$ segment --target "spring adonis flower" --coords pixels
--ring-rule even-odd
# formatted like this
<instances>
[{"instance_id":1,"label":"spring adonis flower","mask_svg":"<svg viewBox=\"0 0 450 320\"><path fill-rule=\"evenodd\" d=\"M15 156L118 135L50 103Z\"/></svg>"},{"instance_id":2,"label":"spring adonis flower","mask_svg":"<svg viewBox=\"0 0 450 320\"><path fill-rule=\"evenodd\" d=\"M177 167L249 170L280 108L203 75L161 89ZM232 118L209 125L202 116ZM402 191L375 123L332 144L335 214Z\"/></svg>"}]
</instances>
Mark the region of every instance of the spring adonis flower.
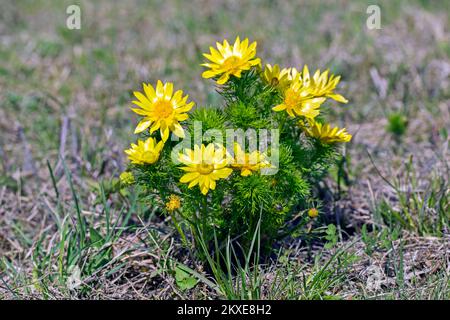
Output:
<instances>
[{"instance_id":1,"label":"spring adonis flower","mask_svg":"<svg viewBox=\"0 0 450 320\"><path fill-rule=\"evenodd\" d=\"M180 208L181 206L181 198L176 195L173 194L169 196L169 200L166 204L166 207L167 211L172 212Z\"/></svg>"},{"instance_id":2,"label":"spring adonis flower","mask_svg":"<svg viewBox=\"0 0 450 320\"><path fill-rule=\"evenodd\" d=\"M283 95L283 102L280 104L272 108L272 110L277 111L281 111L285 110L291 117L300 116L313 119L315 117L320 114L320 105L327 99L324 97L315 97L311 95L307 87L305 88L298 72L288 88L284 90Z\"/></svg>"},{"instance_id":3,"label":"spring adonis flower","mask_svg":"<svg viewBox=\"0 0 450 320\"><path fill-rule=\"evenodd\" d=\"M134 112L144 117L139 123L135 129L135 133L140 133L150 127L150 134L159 129L164 143L168 138L171 131L179 137L184 138L184 131L179 122L188 119L188 115L186 112L190 111L194 105L194 102L187 103L188 95L183 96L183 91L179 90L173 93L173 83L163 83L158 80L155 90L151 84L143 84L144 94L135 90L134 94L137 99L132 102L140 108L131 108Z\"/></svg>"},{"instance_id":4,"label":"spring adonis flower","mask_svg":"<svg viewBox=\"0 0 450 320\"><path fill-rule=\"evenodd\" d=\"M319 214L319 213L318 209L314 208L312 208L308 210L308 216L311 218L316 218Z\"/></svg>"},{"instance_id":5,"label":"spring adonis flower","mask_svg":"<svg viewBox=\"0 0 450 320\"><path fill-rule=\"evenodd\" d=\"M307 135L314 138L318 139L322 142L328 144L344 142L349 142L353 136L347 132L345 128L331 127L330 124L323 124L313 120L309 120L307 125L301 121L299 124L300 126Z\"/></svg>"},{"instance_id":6,"label":"spring adonis flower","mask_svg":"<svg viewBox=\"0 0 450 320\"><path fill-rule=\"evenodd\" d=\"M134 164L153 164L159 159L160 153L164 145L162 141L156 142L155 138L151 137L144 141L138 139L137 145L132 143L131 148L124 151L128 156L129 160Z\"/></svg>"},{"instance_id":7,"label":"spring adonis flower","mask_svg":"<svg viewBox=\"0 0 450 320\"><path fill-rule=\"evenodd\" d=\"M330 98L338 102L345 103L349 102L343 96L334 92L334 91L340 80L340 76L330 75L328 70L322 73L318 69L314 74L311 79L309 72L308 67L309 66L305 65L301 74L301 80L303 84L303 87L307 88L309 93L310 94L315 97L325 97ZM295 76L297 70L293 70L293 75Z\"/></svg>"},{"instance_id":8,"label":"spring adonis flower","mask_svg":"<svg viewBox=\"0 0 450 320\"><path fill-rule=\"evenodd\" d=\"M237 143L235 143L234 148L234 158L231 167L241 171L241 176L248 176L253 174L251 173L258 171L263 168L269 167L270 165L263 154L256 150L250 153L246 153L246 152L242 150L241 146Z\"/></svg>"},{"instance_id":9,"label":"spring adonis flower","mask_svg":"<svg viewBox=\"0 0 450 320\"><path fill-rule=\"evenodd\" d=\"M234 45L230 45L227 40L223 40L223 44L216 42L217 50L210 46L210 54L203 54L210 62L201 65L205 67L210 68L210 70L204 71L202 75L203 78L210 78L219 77L216 82L221 85L226 83L231 75L240 78L242 72L248 70L253 66L260 64L260 58L255 58L257 42L253 42L250 46L247 38L241 42L238 36L235 41Z\"/></svg>"},{"instance_id":10,"label":"spring adonis flower","mask_svg":"<svg viewBox=\"0 0 450 320\"><path fill-rule=\"evenodd\" d=\"M270 64L266 64L264 71L262 75L262 78L265 83L274 87L281 89L281 90L285 88L289 85L291 81L290 76L290 69L285 68L281 69L280 68L278 64L276 64L272 67Z\"/></svg>"},{"instance_id":11,"label":"spring adonis flower","mask_svg":"<svg viewBox=\"0 0 450 320\"><path fill-rule=\"evenodd\" d=\"M204 143L200 146L194 144L194 150L189 149L185 149L183 154L180 154L179 161L186 166L179 168L187 172L180 179L180 183L189 183L188 188L192 188L198 184L202 194L206 195L210 189L213 190L216 188L216 181L220 179L225 179L232 173L232 169L227 168L229 160L226 150L223 146L217 147L212 142L205 147Z\"/></svg>"}]
</instances>

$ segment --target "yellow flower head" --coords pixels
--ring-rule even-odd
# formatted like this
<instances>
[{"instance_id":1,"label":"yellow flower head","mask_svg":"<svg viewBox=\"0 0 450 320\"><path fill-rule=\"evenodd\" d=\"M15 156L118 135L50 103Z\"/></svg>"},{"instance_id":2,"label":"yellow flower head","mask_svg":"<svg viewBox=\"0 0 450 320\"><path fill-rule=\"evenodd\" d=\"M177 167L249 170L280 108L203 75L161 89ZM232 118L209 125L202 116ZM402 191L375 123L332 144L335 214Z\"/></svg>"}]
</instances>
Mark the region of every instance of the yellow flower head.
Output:
<instances>
[{"instance_id":1,"label":"yellow flower head","mask_svg":"<svg viewBox=\"0 0 450 320\"><path fill-rule=\"evenodd\" d=\"M232 173L232 169L227 168L229 157L224 146L216 147L211 143L207 146L202 144L200 148L198 145L194 145L194 150L189 149L185 149L183 154L179 154L179 159L185 166L180 168L188 173L182 176L180 180L181 183L189 183L188 187L191 188L198 184L202 194L206 195L210 189L214 190L216 186L216 181L220 179L225 179Z\"/></svg>"},{"instance_id":2,"label":"yellow flower head","mask_svg":"<svg viewBox=\"0 0 450 320\"><path fill-rule=\"evenodd\" d=\"M135 90L134 94L137 99L132 102L140 108L131 108L134 112L144 117L139 123L135 129L135 133L140 133L150 127L150 134L159 129L161 134L162 140L165 142L168 138L171 131L179 137L184 138L184 131L179 122L188 119L188 114L185 114L193 107L194 102L187 103L188 95L183 96L183 91L179 90L174 93L173 87L173 83L168 83L164 84L158 80L155 90L151 84L143 84L144 94Z\"/></svg>"},{"instance_id":3,"label":"yellow flower head","mask_svg":"<svg viewBox=\"0 0 450 320\"><path fill-rule=\"evenodd\" d=\"M294 79L298 81L301 81L301 72L300 72L294 67L290 67L292 68L289 68L288 78L291 83ZM307 67L306 64L305 67Z\"/></svg>"},{"instance_id":4,"label":"yellow flower head","mask_svg":"<svg viewBox=\"0 0 450 320\"><path fill-rule=\"evenodd\" d=\"M134 177L132 173L128 171L125 171L121 173L119 177L121 184L126 185L124 186L131 185L135 182L135 181Z\"/></svg>"},{"instance_id":5,"label":"yellow flower head","mask_svg":"<svg viewBox=\"0 0 450 320\"><path fill-rule=\"evenodd\" d=\"M340 80L340 76L330 75L328 70L322 73L318 70L315 72L312 78L310 78L309 71L307 65L305 65L302 73L302 77L303 85L308 88L309 92L314 96L319 97L326 97L342 103L346 103L349 101L342 96L342 95L334 93L334 89L335 89Z\"/></svg>"},{"instance_id":6,"label":"yellow flower head","mask_svg":"<svg viewBox=\"0 0 450 320\"><path fill-rule=\"evenodd\" d=\"M166 207L167 211L172 212L180 208L181 206L181 198L176 195L173 194L169 196L169 200L166 204Z\"/></svg>"},{"instance_id":7,"label":"yellow flower head","mask_svg":"<svg viewBox=\"0 0 450 320\"><path fill-rule=\"evenodd\" d=\"M316 208L312 208L308 210L308 216L312 218L316 218L319 214L319 212Z\"/></svg>"},{"instance_id":8,"label":"yellow flower head","mask_svg":"<svg viewBox=\"0 0 450 320\"><path fill-rule=\"evenodd\" d=\"M247 176L263 168L271 166L267 160L266 160L264 155L257 150L250 153L247 153L243 151L238 143L234 143L234 159L231 165L232 167L241 171L241 176Z\"/></svg>"},{"instance_id":9,"label":"yellow flower head","mask_svg":"<svg viewBox=\"0 0 450 320\"><path fill-rule=\"evenodd\" d=\"M303 87L303 84L298 74L292 81L289 87L284 91L283 96L284 98L282 103L272 108L275 111L281 111L285 110L291 117L299 116L303 116L311 119L319 115L320 111L320 105L327 99L324 97L314 97L308 92L307 88Z\"/></svg>"},{"instance_id":10,"label":"yellow flower head","mask_svg":"<svg viewBox=\"0 0 450 320\"><path fill-rule=\"evenodd\" d=\"M134 164L153 164L159 159L160 153L164 145L162 141L161 141L156 144L155 138L151 137L144 141L138 139L137 145L132 143L131 148L124 151L128 156L129 160Z\"/></svg>"},{"instance_id":11,"label":"yellow flower head","mask_svg":"<svg viewBox=\"0 0 450 320\"><path fill-rule=\"evenodd\" d=\"M253 66L260 64L260 58L255 58L257 42L253 42L249 47L249 41L247 38L241 42L238 36L234 44L235 45L230 45L227 40L223 40L223 44L216 42L217 50L210 46L210 54L203 54L210 62L201 65L211 69L206 71L202 75L203 78L211 78L220 76L217 81L218 84L225 84L232 75L239 78L242 72L248 70Z\"/></svg>"},{"instance_id":12,"label":"yellow flower head","mask_svg":"<svg viewBox=\"0 0 450 320\"><path fill-rule=\"evenodd\" d=\"M290 83L291 82L290 77L290 69L285 68L281 69L280 68L278 64L276 64L272 67L270 64L266 64L263 75L262 76L264 82L272 86L277 88L282 89L286 88Z\"/></svg>"},{"instance_id":13,"label":"yellow flower head","mask_svg":"<svg viewBox=\"0 0 450 320\"><path fill-rule=\"evenodd\" d=\"M343 142L349 142L353 136L347 132L345 128L340 129L337 127L331 127L330 124L322 124L313 120L308 120L308 127L302 122L299 123L300 126L307 135L311 137L316 138L323 142L327 144Z\"/></svg>"},{"instance_id":14,"label":"yellow flower head","mask_svg":"<svg viewBox=\"0 0 450 320\"><path fill-rule=\"evenodd\" d=\"M298 81L301 83L303 90L311 96L316 97L321 97L330 98L336 101L344 103L349 102L342 95L334 93L334 91L340 80L340 76L330 75L329 77L329 70L322 73L318 69L311 78L310 74L307 64L303 68L302 72L300 72L295 68L291 68L288 78L291 81Z\"/></svg>"}]
</instances>

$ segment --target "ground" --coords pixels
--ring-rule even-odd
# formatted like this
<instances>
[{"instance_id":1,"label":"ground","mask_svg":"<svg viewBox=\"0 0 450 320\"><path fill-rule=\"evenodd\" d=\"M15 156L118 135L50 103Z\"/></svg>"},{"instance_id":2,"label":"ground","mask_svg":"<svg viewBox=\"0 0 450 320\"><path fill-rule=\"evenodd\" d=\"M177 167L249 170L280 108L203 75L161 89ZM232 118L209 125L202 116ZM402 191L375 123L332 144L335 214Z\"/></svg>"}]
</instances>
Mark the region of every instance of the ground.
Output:
<instances>
[{"instance_id":1,"label":"ground","mask_svg":"<svg viewBox=\"0 0 450 320\"><path fill-rule=\"evenodd\" d=\"M222 101L209 81L201 78L202 53L217 41L239 35L258 41L258 55L269 63L327 69L342 76L341 92L351 101L346 105L333 107L327 115L354 135L352 142L345 147L343 160L319 188L323 206L316 227L336 224L337 244L323 248L323 243L306 243L304 239L290 238L277 245L277 252L258 268L259 283L252 286L252 290L237 290L233 293L241 298L314 299L450 299L449 171L450 75L450 7L445 1L381 1L381 29L369 30L366 25L368 3L364 1L188 1L81 1L81 31L66 28L66 8L72 1L23 1L1 2L0 10L0 298L43 298L200 299L225 297L203 266L190 260L174 231L154 207L137 203L130 193L110 194L108 190L127 164L123 149L128 145L137 119L130 111L131 91L139 89L142 82L173 81L200 105L220 105ZM81 251L83 287L76 284L80 277L58 248L76 227L77 214L84 216L97 230L103 230L105 213L120 231L100 248ZM181 286L177 262L196 271L198 283L191 289Z\"/></svg>"}]
</instances>

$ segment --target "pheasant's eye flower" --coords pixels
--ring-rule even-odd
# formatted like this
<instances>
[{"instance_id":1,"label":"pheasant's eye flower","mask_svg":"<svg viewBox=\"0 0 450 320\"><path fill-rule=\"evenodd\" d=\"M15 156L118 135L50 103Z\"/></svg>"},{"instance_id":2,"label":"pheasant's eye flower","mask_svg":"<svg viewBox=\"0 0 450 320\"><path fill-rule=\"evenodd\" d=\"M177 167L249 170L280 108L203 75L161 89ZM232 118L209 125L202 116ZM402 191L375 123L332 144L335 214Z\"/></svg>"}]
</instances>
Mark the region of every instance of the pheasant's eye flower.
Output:
<instances>
[{"instance_id":1,"label":"pheasant's eye flower","mask_svg":"<svg viewBox=\"0 0 450 320\"><path fill-rule=\"evenodd\" d=\"M247 176L261 169L261 168L265 168L270 166L269 162L266 160L264 155L257 150L250 153L247 153L242 150L239 144L235 143L234 148L234 158L233 162L231 166L241 171L241 176Z\"/></svg>"},{"instance_id":2,"label":"pheasant's eye flower","mask_svg":"<svg viewBox=\"0 0 450 320\"><path fill-rule=\"evenodd\" d=\"M312 208L308 210L308 216L312 218L316 218L319 214L318 210L316 208Z\"/></svg>"},{"instance_id":3,"label":"pheasant's eye flower","mask_svg":"<svg viewBox=\"0 0 450 320\"><path fill-rule=\"evenodd\" d=\"M315 97L310 95L308 91L302 85L302 83L297 76L288 88L284 92L284 99L282 103L272 108L275 111L281 111L285 110L292 117L299 116L303 116L309 118L313 118L320 114L320 109L321 104L327 99L323 97Z\"/></svg>"},{"instance_id":4,"label":"pheasant's eye flower","mask_svg":"<svg viewBox=\"0 0 450 320\"><path fill-rule=\"evenodd\" d=\"M183 96L183 91L179 90L173 93L173 83L168 83L164 84L158 80L155 90L151 84L143 84L144 94L137 91L133 92L137 99L132 102L141 108L131 108L134 112L144 117L139 123L135 129L135 133L140 133L150 127L150 134L159 129L164 142L168 139L170 131L179 137L184 138L184 131L179 122L188 119L188 114L185 114L193 107L194 102L187 103L188 95Z\"/></svg>"},{"instance_id":5,"label":"pheasant's eye flower","mask_svg":"<svg viewBox=\"0 0 450 320\"><path fill-rule=\"evenodd\" d=\"M164 145L162 141L156 143L156 139L151 137L144 141L138 139L137 145L132 143L131 148L124 151L128 156L129 160L134 164L153 164L159 159L160 153Z\"/></svg>"},{"instance_id":6,"label":"pheasant's eye flower","mask_svg":"<svg viewBox=\"0 0 450 320\"><path fill-rule=\"evenodd\" d=\"M172 212L180 208L181 204L181 198L176 195L173 194L169 196L169 200L166 204L166 207L167 211Z\"/></svg>"},{"instance_id":7,"label":"pheasant's eye flower","mask_svg":"<svg viewBox=\"0 0 450 320\"><path fill-rule=\"evenodd\" d=\"M318 139L324 143L329 144L343 142L349 142L353 136L347 132L345 128L331 127L330 124L322 124L313 120L309 120L308 123L309 125L307 126L302 122L299 123L300 126L307 135L314 138Z\"/></svg>"},{"instance_id":8,"label":"pheasant's eye flower","mask_svg":"<svg viewBox=\"0 0 450 320\"><path fill-rule=\"evenodd\" d=\"M131 185L135 182L135 179L132 173L128 171L125 171L121 173L119 177L121 184L122 184L126 186Z\"/></svg>"},{"instance_id":9,"label":"pheasant's eye flower","mask_svg":"<svg viewBox=\"0 0 450 320\"><path fill-rule=\"evenodd\" d=\"M328 70L322 73L318 69L311 78L309 71L307 64L303 68L302 72L300 72L295 68L291 68L288 77L290 81L297 81L301 82L303 89L308 92L311 96L318 97L323 97L330 98L336 101L344 103L349 102L342 95L334 93L334 91L340 80L340 76L330 75Z\"/></svg>"},{"instance_id":10,"label":"pheasant's eye flower","mask_svg":"<svg viewBox=\"0 0 450 320\"><path fill-rule=\"evenodd\" d=\"M202 143L201 148L197 145L194 146L194 150L189 149L185 149L184 153L179 155L179 161L186 166L180 168L188 173L182 176L180 180L181 183L189 183L188 187L191 188L198 184L202 194L206 195L208 193L209 189L214 190L216 186L216 181L220 179L225 179L232 173L232 169L228 168L227 167L229 160L226 150L223 146L215 148L214 144L210 143L206 148Z\"/></svg>"},{"instance_id":11,"label":"pheasant's eye flower","mask_svg":"<svg viewBox=\"0 0 450 320\"><path fill-rule=\"evenodd\" d=\"M273 67L269 64L266 64L263 75L262 76L264 82L271 86L276 87L280 89L284 89L285 88L290 84L291 80L289 79L290 75L290 69L285 68L281 69L280 69L279 65L275 64Z\"/></svg>"},{"instance_id":12,"label":"pheasant's eye flower","mask_svg":"<svg viewBox=\"0 0 450 320\"><path fill-rule=\"evenodd\" d=\"M211 78L220 76L217 80L217 84L225 84L232 75L239 78L242 72L248 70L253 66L260 64L260 58L255 58L257 42L253 42L249 47L249 41L247 38L241 42L238 36L233 46L230 45L227 40L223 40L223 44L216 42L217 50L210 46L210 54L204 53L203 55L212 62L203 64L201 65L211 69L206 71L202 75L203 78Z\"/></svg>"}]
</instances>

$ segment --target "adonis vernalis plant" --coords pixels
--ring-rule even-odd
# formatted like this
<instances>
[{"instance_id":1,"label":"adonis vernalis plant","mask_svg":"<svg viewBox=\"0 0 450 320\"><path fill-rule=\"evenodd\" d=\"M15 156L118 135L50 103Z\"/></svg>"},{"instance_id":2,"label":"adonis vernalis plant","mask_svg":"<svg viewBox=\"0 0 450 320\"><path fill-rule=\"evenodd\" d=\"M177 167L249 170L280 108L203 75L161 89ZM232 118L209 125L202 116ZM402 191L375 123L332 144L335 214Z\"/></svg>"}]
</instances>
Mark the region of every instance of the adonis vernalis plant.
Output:
<instances>
[{"instance_id":1,"label":"adonis vernalis plant","mask_svg":"<svg viewBox=\"0 0 450 320\"><path fill-rule=\"evenodd\" d=\"M315 187L339 156L339 145L351 141L351 135L343 128L332 127L321 118L324 104L329 100L347 104L346 99L335 91L341 77L317 70L312 76L306 64L299 72L295 67L288 68L267 64L263 67L256 53L257 43L237 38L232 45L226 39L205 53L203 78L214 80L224 100L224 106L198 107L192 111L193 104L181 90L175 91L172 83L143 84L143 92L136 91L133 111L142 117L134 132L142 137L125 152L131 161L128 170L120 176L125 186L134 185L144 201L158 202L160 210L168 215L187 245L199 246L199 239L209 247L228 240L238 242L240 248L248 248L257 227L264 247L270 249L273 242L287 235L300 233L307 222L321 215L316 207Z\"/></svg>"}]
</instances>

